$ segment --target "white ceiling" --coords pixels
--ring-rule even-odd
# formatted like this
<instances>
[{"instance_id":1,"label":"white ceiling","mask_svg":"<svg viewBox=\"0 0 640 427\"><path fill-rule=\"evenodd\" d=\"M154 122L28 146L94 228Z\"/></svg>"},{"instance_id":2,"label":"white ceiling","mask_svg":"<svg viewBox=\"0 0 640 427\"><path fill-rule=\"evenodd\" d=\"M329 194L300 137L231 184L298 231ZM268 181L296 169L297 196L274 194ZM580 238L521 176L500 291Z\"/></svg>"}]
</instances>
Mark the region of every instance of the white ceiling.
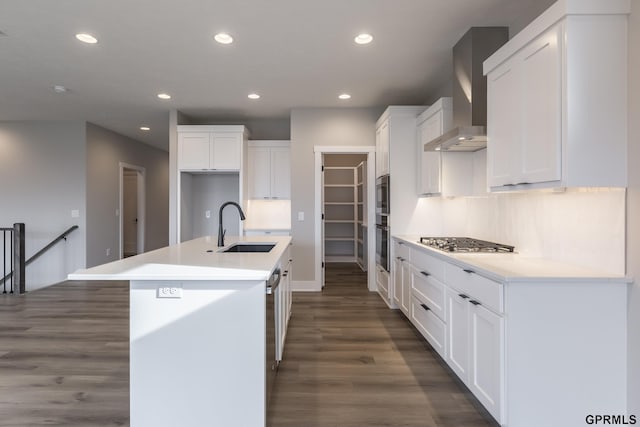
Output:
<instances>
[{"instance_id":1,"label":"white ceiling","mask_svg":"<svg viewBox=\"0 0 640 427\"><path fill-rule=\"evenodd\" d=\"M198 120L285 119L293 107L379 107L392 104L422 104L448 82L451 71L451 48L470 26L506 25L517 31L551 4L552 0L283 0L1 0L0 9L0 47L0 120L86 120L166 150L168 143L168 116L172 108ZM226 30L236 39L232 45L221 45L213 41L214 33ZM90 32L100 40L95 46L79 43L73 35L80 32ZM360 32L369 32L375 37L371 45L357 46L352 39ZM155 95L163 91L172 94L172 100L162 102ZM57 95L51 87L63 84L70 92ZM341 92L349 92L353 98L343 102L336 98ZM255 90L263 98L251 102L246 95ZM138 128L147 124L152 130L143 134Z\"/></svg>"}]
</instances>

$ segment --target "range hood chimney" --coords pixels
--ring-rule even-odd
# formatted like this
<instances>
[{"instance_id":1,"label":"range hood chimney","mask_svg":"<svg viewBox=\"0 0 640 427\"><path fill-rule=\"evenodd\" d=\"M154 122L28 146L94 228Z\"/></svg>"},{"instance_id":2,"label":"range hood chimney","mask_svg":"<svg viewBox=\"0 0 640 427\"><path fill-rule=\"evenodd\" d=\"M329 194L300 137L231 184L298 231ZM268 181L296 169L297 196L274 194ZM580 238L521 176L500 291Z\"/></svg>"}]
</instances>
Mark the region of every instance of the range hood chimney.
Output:
<instances>
[{"instance_id":1,"label":"range hood chimney","mask_svg":"<svg viewBox=\"0 0 640 427\"><path fill-rule=\"evenodd\" d=\"M453 48L453 129L447 132L440 137L425 144L424 151L476 151L486 147L487 97L487 87L486 78L483 74L483 62L508 40L508 27L471 27Z\"/></svg>"}]
</instances>

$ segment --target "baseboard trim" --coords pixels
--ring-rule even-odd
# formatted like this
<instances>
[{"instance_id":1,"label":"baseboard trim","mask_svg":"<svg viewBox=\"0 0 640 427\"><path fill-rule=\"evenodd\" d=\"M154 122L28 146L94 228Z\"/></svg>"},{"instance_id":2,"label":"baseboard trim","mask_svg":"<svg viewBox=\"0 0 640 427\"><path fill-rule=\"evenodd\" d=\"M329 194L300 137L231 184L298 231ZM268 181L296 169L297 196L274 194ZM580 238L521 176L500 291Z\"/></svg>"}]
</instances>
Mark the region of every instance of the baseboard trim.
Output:
<instances>
[{"instance_id":1,"label":"baseboard trim","mask_svg":"<svg viewBox=\"0 0 640 427\"><path fill-rule=\"evenodd\" d=\"M321 286L318 282L314 281L292 281L291 283L293 292L321 292Z\"/></svg>"}]
</instances>

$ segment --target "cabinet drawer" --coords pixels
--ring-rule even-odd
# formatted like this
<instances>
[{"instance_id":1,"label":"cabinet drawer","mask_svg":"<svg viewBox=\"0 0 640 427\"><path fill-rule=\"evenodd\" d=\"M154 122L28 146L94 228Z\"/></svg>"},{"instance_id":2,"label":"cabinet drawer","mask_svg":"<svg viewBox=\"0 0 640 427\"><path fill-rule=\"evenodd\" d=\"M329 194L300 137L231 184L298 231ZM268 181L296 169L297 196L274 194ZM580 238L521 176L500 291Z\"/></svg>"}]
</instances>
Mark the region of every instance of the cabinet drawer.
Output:
<instances>
[{"instance_id":1,"label":"cabinet drawer","mask_svg":"<svg viewBox=\"0 0 640 427\"><path fill-rule=\"evenodd\" d=\"M388 301L389 295L389 276L387 272L383 269L377 265L376 272L376 282L378 286L378 290Z\"/></svg>"},{"instance_id":2,"label":"cabinet drawer","mask_svg":"<svg viewBox=\"0 0 640 427\"><path fill-rule=\"evenodd\" d=\"M440 281L444 281L444 268L445 262L423 251L412 249L411 254L411 261L415 268L421 271L425 271Z\"/></svg>"},{"instance_id":3,"label":"cabinet drawer","mask_svg":"<svg viewBox=\"0 0 640 427\"><path fill-rule=\"evenodd\" d=\"M411 251L407 244L401 241L395 240L394 241L394 256L402 258L404 260L409 261L411 258Z\"/></svg>"},{"instance_id":4,"label":"cabinet drawer","mask_svg":"<svg viewBox=\"0 0 640 427\"><path fill-rule=\"evenodd\" d=\"M412 297L411 304L411 319L415 326L438 353L443 358L445 358L445 324L430 310L425 309L417 298Z\"/></svg>"},{"instance_id":5,"label":"cabinet drawer","mask_svg":"<svg viewBox=\"0 0 640 427\"><path fill-rule=\"evenodd\" d=\"M447 263L445 269L446 279L446 283L450 286L466 294L472 299L476 300L488 308L498 313L504 313L504 296L503 285L490 279L484 277L476 273L471 269L463 269L452 264Z\"/></svg>"},{"instance_id":6,"label":"cabinet drawer","mask_svg":"<svg viewBox=\"0 0 640 427\"><path fill-rule=\"evenodd\" d=\"M441 282L431 275L426 276L422 271L414 268L412 270L413 279L412 282L412 295L421 302L426 304L434 314L436 314L443 322L446 318L445 309L445 287Z\"/></svg>"}]
</instances>

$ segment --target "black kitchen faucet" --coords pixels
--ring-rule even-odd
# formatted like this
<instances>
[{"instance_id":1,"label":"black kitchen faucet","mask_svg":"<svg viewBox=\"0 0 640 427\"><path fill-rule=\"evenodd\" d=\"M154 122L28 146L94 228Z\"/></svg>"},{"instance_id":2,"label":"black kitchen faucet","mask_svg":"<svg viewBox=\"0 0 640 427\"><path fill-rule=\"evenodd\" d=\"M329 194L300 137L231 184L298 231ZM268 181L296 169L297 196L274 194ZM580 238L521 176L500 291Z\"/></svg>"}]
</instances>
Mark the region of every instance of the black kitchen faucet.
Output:
<instances>
[{"instance_id":1,"label":"black kitchen faucet","mask_svg":"<svg viewBox=\"0 0 640 427\"><path fill-rule=\"evenodd\" d=\"M218 236L218 240L217 247L224 247L224 236L226 231L223 227L223 209L228 205L234 205L238 210L240 215L240 219L244 221L246 217L245 216L239 204L235 202L231 201L227 201L220 206L219 213L219 223Z\"/></svg>"}]
</instances>

